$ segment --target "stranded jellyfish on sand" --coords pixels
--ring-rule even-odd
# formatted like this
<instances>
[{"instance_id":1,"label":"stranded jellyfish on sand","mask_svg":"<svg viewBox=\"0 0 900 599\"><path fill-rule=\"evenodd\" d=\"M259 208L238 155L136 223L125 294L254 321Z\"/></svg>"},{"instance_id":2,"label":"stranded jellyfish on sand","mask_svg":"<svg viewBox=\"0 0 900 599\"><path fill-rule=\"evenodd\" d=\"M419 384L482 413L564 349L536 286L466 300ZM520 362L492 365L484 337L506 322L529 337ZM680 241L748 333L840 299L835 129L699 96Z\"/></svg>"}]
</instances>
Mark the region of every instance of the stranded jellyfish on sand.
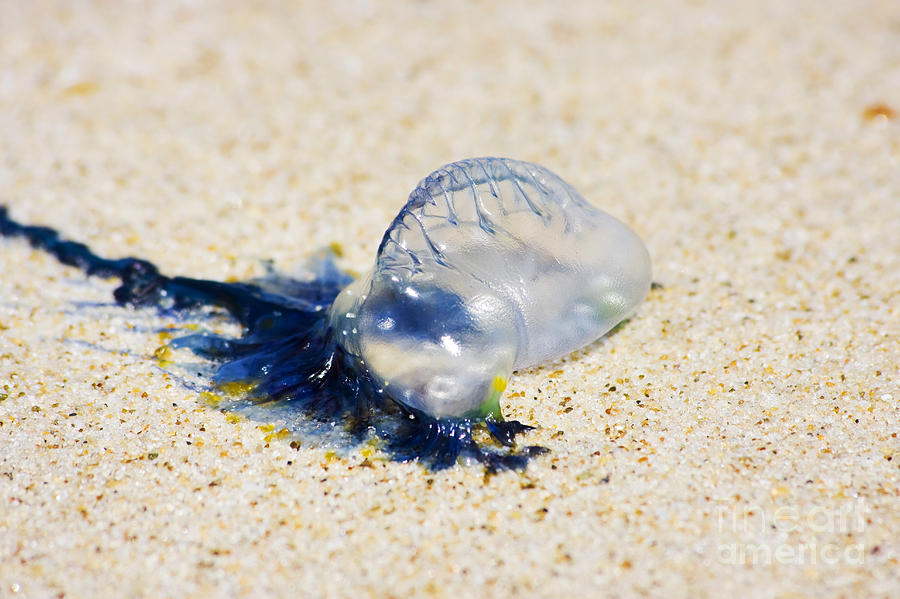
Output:
<instances>
[{"instance_id":1,"label":"stranded jellyfish on sand","mask_svg":"<svg viewBox=\"0 0 900 599\"><path fill-rule=\"evenodd\" d=\"M651 285L650 259L644 244L626 225L588 204L569 184L543 166L504 158L477 158L444 165L419 183L382 238L372 271L355 281L335 267L328 255L320 260L313 280L300 281L279 276L240 284L163 276L151 262L133 258L106 260L92 253L86 245L61 239L53 229L18 224L0 207L0 234L25 237L31 244L92 275L121 278L122 284L114 293L118 304L180 310L212 305L225 309L244 326L244 335L233 339L211 334L188 335L172 342L220 364L213 378L216 385L239 383L255 401L286 402L315 418L342 422L361 439L374 433L384 438L387 451L398 460L419 459L433 469L449 467L461 456L482 462L491 470L523 467L529 458L545 451L541 446L515 447L515 436L531 427L503 419L498 401L513 371L558 358L597 339L627 317L645 297ZM485 427L498 444L478 443L472 436L477 427Z\"/></svg>"}]
</instances>

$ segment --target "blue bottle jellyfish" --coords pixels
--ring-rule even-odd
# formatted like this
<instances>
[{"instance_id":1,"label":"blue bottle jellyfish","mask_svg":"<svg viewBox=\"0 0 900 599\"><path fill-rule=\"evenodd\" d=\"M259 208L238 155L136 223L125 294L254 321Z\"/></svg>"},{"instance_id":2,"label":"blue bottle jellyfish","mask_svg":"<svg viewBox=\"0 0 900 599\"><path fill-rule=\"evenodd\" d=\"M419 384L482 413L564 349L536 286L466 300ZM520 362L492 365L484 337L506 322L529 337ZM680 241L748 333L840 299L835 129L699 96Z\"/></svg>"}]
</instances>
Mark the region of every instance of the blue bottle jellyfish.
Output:
<instances>
[{"instance_id":1,"label":"blue bottle jellyfish","mask_svg":"<svg viewBox=\"0 0 900 599\"><path fill-rule=\"evenodd\" d=\"M503 419L498 401L513 371L555 359L596 340L628 316L645 297L651 285L650 257L642 241L624 224L587 203L569 184L543 166L504 158L480 158L455 162L439 169L421 181L382 238L372 271L354 282L325 257L313 281L271 278L267 281L227 283L161 275L153 264L139 259L104 260L83 245L60 239L52 229L20 225L0 209L0 234L20 236L91 274L121 278L115 297L121 305L156 305L179 310L205 305L221 306L241 322L246 332L239 340L196 334L172 342L220 363L214 383L242 382L258 400L289 402L316 418L341 420L363 437L374 421L390 453L399 459L420 459L434 470L450 466L461 456L478 460L492 470L521 467L543 447L515 447L515 435L531 427ZM473 429L483 425L505 449L485 448L473 439Z\"/></svg>"}]
</instances>

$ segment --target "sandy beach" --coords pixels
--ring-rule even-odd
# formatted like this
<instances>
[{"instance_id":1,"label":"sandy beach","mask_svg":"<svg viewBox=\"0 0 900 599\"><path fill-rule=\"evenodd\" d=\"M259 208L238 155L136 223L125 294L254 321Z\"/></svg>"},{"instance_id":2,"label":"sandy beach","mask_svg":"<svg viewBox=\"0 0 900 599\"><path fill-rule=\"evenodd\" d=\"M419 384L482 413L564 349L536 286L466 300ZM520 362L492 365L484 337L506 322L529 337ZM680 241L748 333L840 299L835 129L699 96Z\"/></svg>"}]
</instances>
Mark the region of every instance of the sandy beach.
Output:
<instances>
[{"instance_id":1,"label":"sandy beach","mask_svg":"<svg viewBox=\"0 0 900 599\"><path fill-rule=\"evenodd\" d=\"M418 181L442 164L473 156L505 156L542 163L574 185L588 201L630 225L648 244L657 288L618 332L551 364L516 373L502 401L504 414L536 427L521 442L550 448L523 471L487 475L482 466L461 464L440 472L390 460L375 442L358 448L317 446L283 433L281 414L248 418L221 411L195 385L171 367L159 358L177 320L152 309L125 309L111 300L115 281L89 277L17 239L0 239L0 597L816 597L898 597L900 587L900 2L514 2L0 2L0 201L18 221L49 226L109 257L137 256L154 261L165 273L239 281L274 269L295 274L321 248L340 247L339 266L356 273L370 269L382 234Z\"/></svg>"}]
</instances>

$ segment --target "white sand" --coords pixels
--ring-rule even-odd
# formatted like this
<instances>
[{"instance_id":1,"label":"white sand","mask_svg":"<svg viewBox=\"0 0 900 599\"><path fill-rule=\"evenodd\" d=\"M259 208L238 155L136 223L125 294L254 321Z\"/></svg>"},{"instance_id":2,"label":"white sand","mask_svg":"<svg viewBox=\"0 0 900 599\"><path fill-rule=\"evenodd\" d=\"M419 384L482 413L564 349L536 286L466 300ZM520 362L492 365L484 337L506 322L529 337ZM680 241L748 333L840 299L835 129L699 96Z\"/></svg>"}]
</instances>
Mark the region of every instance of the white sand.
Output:
<instances>
[{"instance_id":1,"label":"white sand","mask_svg":"<svg viewBox=\"0 0 900 599\"><path fill-rule=\"evenodd\" d=\"M541 428L525 439L552 449L523 472L486 478L477 466L432 473L373 454L340 456L270 437L258 422L231 420L158 368L153 356L166 318L107 306L113 283L85 277L17 241L0 240L0 588L0 597L433 596L898 597L900 588L900 2L809 2L629 3L328 3L170 3L4 2L0 7L0 199L19 220L51 225L107 256L146 256L169 273L220 278L258 275L263 257L290 272L316 249L338 241L347 269L368 269L381 234L417 180L445 162L476 155L505 155L544 163L572 182L590 201L628 222L646 239L662 284L620 332L548 367L520 373L510 386L503 411Z\"/></svg>"}]
</instances>

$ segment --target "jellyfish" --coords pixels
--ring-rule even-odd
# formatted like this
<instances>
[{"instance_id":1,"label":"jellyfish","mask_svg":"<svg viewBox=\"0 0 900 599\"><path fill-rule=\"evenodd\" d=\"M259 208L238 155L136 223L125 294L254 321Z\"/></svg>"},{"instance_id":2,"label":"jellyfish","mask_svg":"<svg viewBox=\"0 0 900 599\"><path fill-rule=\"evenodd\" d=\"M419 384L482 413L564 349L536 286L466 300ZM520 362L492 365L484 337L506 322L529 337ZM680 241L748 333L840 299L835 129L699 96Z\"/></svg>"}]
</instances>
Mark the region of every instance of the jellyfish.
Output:
<instances>
[{"instance_id":1,"label":"jellyfish","mask_svg":"<svg viewBox=\"0 0 900 599\"><path fill-rule=\"evenodd\" d=\"M0 235L19 236L90 274L121 279L114 297L120 305L154 306L181 312L202 306L220 306L244 326L244 335L232 339L209 333L189 335L171 341L219 364L211 382L218 387L238 382L255 401L287 402L315 418L342 422L360 435L370 434L373 421L388 453L398 460L419 460L431 469L443 469L463 458L482 462L490 471L524 467L529 459L547 450L538 446L517 447L516 436L533 427L503 417L499 401L513 372L564 356L600 338L633 313L651 288L650 255L640 238L622 222L587 203L573 187L542 165L510 159L489 157L463 160L441 167L420 182L383 236L371 271L355 280L339 269L328 254L318 259L312 281L277 276L238 284L162 275L151 262L134 258L106 260L82 244L61 239L53 229L18 224L0 207ZM478 442L474 431L484 426L496 443Z\"/></svg>"}]
</instances>

